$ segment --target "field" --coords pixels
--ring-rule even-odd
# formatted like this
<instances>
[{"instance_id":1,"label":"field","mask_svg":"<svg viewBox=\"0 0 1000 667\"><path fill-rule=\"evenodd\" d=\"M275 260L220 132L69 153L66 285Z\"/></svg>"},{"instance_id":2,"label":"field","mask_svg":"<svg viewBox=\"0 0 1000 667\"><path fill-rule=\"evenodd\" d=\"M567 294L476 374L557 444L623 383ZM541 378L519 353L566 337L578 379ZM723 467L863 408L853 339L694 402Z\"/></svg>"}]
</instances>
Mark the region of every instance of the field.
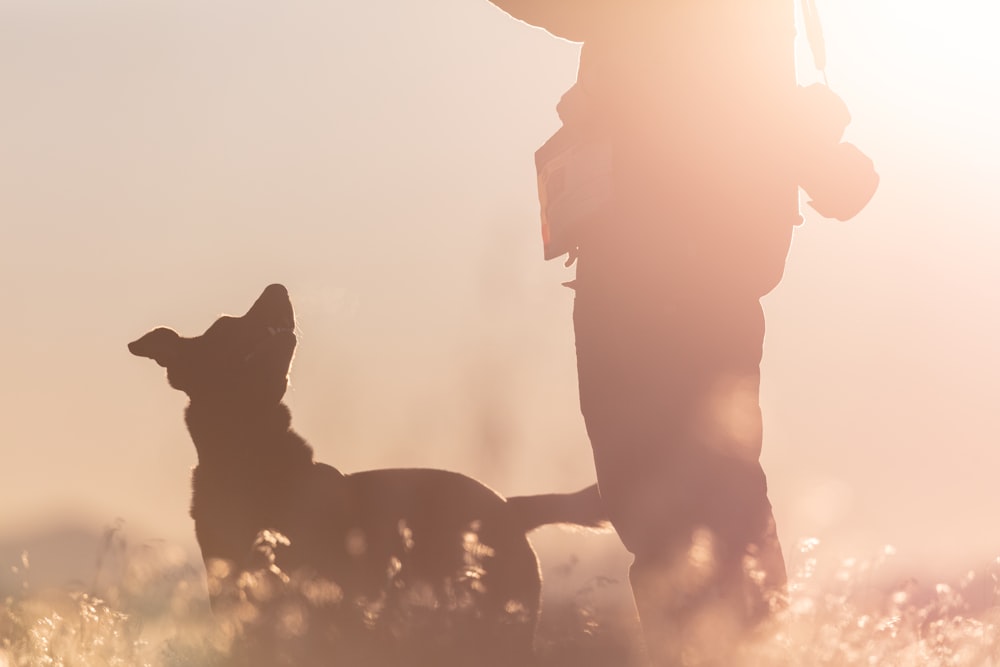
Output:
<instances>
[{"instance_id":1,"label":"field","mask_svg":"<svg viewBox=\"0 0 1000 667\"><path fill-rule=\"evenodd\" d=\"M744 664L755 667L871 666L904 667L997 667L1000 663L1000 560L947 581L925 581L893 574L891 547L869 559L825 560L823 547L815 540L801 540L789 554L789 604L760 642L748 648ZM224 663L229 634L212 619L207 603L203 569L183 549L160 542L130 543L119 526L106 530L99 547L91 581L41 590L32 583L31 554L25 553L9 567L4 583L15 585L0 605L0 667L218 666ZM643 665L637 625L623 578L590 573L572 553L547 569L545 606L536 644L541 666L552 666Z\"/></svg>"}]
</instances>

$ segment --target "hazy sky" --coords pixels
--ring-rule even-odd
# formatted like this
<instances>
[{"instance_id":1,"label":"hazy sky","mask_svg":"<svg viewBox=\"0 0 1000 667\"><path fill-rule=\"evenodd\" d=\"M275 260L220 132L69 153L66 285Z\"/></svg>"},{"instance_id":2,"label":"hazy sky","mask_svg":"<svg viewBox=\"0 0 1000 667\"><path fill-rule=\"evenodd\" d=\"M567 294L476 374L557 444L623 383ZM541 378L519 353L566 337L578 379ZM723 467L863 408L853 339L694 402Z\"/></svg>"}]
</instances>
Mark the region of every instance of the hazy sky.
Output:
<instances>
[{"instance_id":1,"label":"hazy sky","mask_svg":"<svg viewBox=\"0 0 1000 667\"><path fill-rule=\"evenodd\" d=\"M241 314L270 281L289 286L303 332L289 394L295 425L322 458L348 472L376 466L434 466L469 472L506 494L570 489L593 480L589 449L577 407L569 280L573 271L541 259L532 153L558 126L554 105L575 78L578 47L516 22L482 0L320 2L308 0L0 0L0 282L3 305L0 536L58 516L81 515L99 525L120 517L144 532L191 544L188 472L196 457L182 422L183 396L167 387L160 367L127 354L126 343L162 323L194 336L222 312ZM903 0L830 0L819 3L827 33L830 81L855 116L847 137L873 156L883 179L877 198L857 219L845 224L811 217L797 230L784 281L765 301L768 326L764 366L765 466L785 548L810 535L862 552L891 542L911 561L970 567L999 552L1000 354L1000 250L998 57L993 32L1000 14L989 2L914 3ZM818 79L804 59L801 82Z\"/></svg>"}]
</instances>

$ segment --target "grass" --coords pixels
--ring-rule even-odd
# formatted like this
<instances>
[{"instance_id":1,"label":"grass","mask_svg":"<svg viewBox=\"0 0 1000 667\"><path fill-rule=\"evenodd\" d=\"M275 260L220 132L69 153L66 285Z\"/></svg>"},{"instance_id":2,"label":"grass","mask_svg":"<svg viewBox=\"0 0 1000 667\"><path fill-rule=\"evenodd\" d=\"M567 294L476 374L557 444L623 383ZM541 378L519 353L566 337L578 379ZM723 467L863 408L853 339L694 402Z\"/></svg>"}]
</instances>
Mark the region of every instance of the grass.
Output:
<instances>
[{"instance_id":1,"label":"grass","mask_svg":"<svg viewBox=\"0 0 1000 667\"><path fill-rule=\"evenodd\" d=\"M1000 560L947 582L924 585L912 579L890 576L891 549L869 559L828 560L815 540L803 540L789 557L789 604L763 639L746 651L745 664L755 667L881 666L888 667L1000 667ZM31 583L30 553L9 567L20 582L19 590L0 602L0 667L182 666L209 667L224 664L228 640L209 613L203 570L179 549L163 543L129 544L118 526L108 531L92 582L53 590L36 590ZM595 576L576 589L547 600L536 643L541 665L585 667L601 665L642 665L636 619L630 606L622 603L625 580Z\"/></svg>"}]
</instances>

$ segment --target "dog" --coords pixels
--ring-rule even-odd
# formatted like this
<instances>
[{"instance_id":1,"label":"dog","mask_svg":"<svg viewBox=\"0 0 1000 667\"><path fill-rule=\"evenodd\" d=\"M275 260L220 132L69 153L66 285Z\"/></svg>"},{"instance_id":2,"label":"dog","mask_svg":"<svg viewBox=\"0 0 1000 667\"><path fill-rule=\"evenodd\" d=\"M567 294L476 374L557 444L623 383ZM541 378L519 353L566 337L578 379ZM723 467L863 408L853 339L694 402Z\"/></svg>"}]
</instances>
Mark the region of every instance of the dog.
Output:
<instances>
[{"instance_id":1,"label":"dog","mask_svg":"<svg viewBox=\"0 0 1000 667\"><path fill-rule=\"evenodd\" d=\"M268 286L243 317L221 316L201 336L186 338L167 328L156 328L128 345L130 352L165 366L169 384L190 397L184 417L199 458L192 476L191 516L206 569L213 612L238 629L233 653L236 664L261 665L531 665L534 633L540 606L541 581L538 560L526 536L534 528L554 522L601 528L607 519L596 485L574 493L504 498L480 482L458 473L431 469L382 469L348 474L314 460L312 447L291 428L291 413L282 401L297 341L293 309L286 289L278 284Z\"/></svg>"}]
</instances>

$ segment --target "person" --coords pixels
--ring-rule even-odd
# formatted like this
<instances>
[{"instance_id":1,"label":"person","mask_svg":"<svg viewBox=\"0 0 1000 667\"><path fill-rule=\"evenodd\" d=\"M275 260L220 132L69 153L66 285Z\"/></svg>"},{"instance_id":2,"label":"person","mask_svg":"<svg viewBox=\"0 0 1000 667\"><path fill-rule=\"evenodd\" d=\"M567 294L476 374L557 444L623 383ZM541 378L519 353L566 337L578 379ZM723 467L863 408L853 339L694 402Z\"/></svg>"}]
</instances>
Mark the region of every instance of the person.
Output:
<instances>
[{"instance_id":1,"label":"person","mask_svg":"<svg viewBox=\"0 0 1000 667\"><path fill-rule=\"evenodd\" d=\"M868 160L849 144L838 143L847 118L835 95L796 86L794 0L490 0L509 15L582 45L577 81L557 107L564 126L537 154L547 259L568 252L576 264L574 315L580 403L592 449L601 495L619 537L634 557L629 576L649 655L656 665L730 665L741 643L782 603L786 572L761 464L762 424L758 393L765 324L760 299L778 285L799 213L798 184L809 179L816 208L835 217L850 217L868 201L878 180ZM804 118L810 104L831 119L824 123ZM860 184L853 191L840 192L841 182Z\"/></svg>"}]
</instances>

